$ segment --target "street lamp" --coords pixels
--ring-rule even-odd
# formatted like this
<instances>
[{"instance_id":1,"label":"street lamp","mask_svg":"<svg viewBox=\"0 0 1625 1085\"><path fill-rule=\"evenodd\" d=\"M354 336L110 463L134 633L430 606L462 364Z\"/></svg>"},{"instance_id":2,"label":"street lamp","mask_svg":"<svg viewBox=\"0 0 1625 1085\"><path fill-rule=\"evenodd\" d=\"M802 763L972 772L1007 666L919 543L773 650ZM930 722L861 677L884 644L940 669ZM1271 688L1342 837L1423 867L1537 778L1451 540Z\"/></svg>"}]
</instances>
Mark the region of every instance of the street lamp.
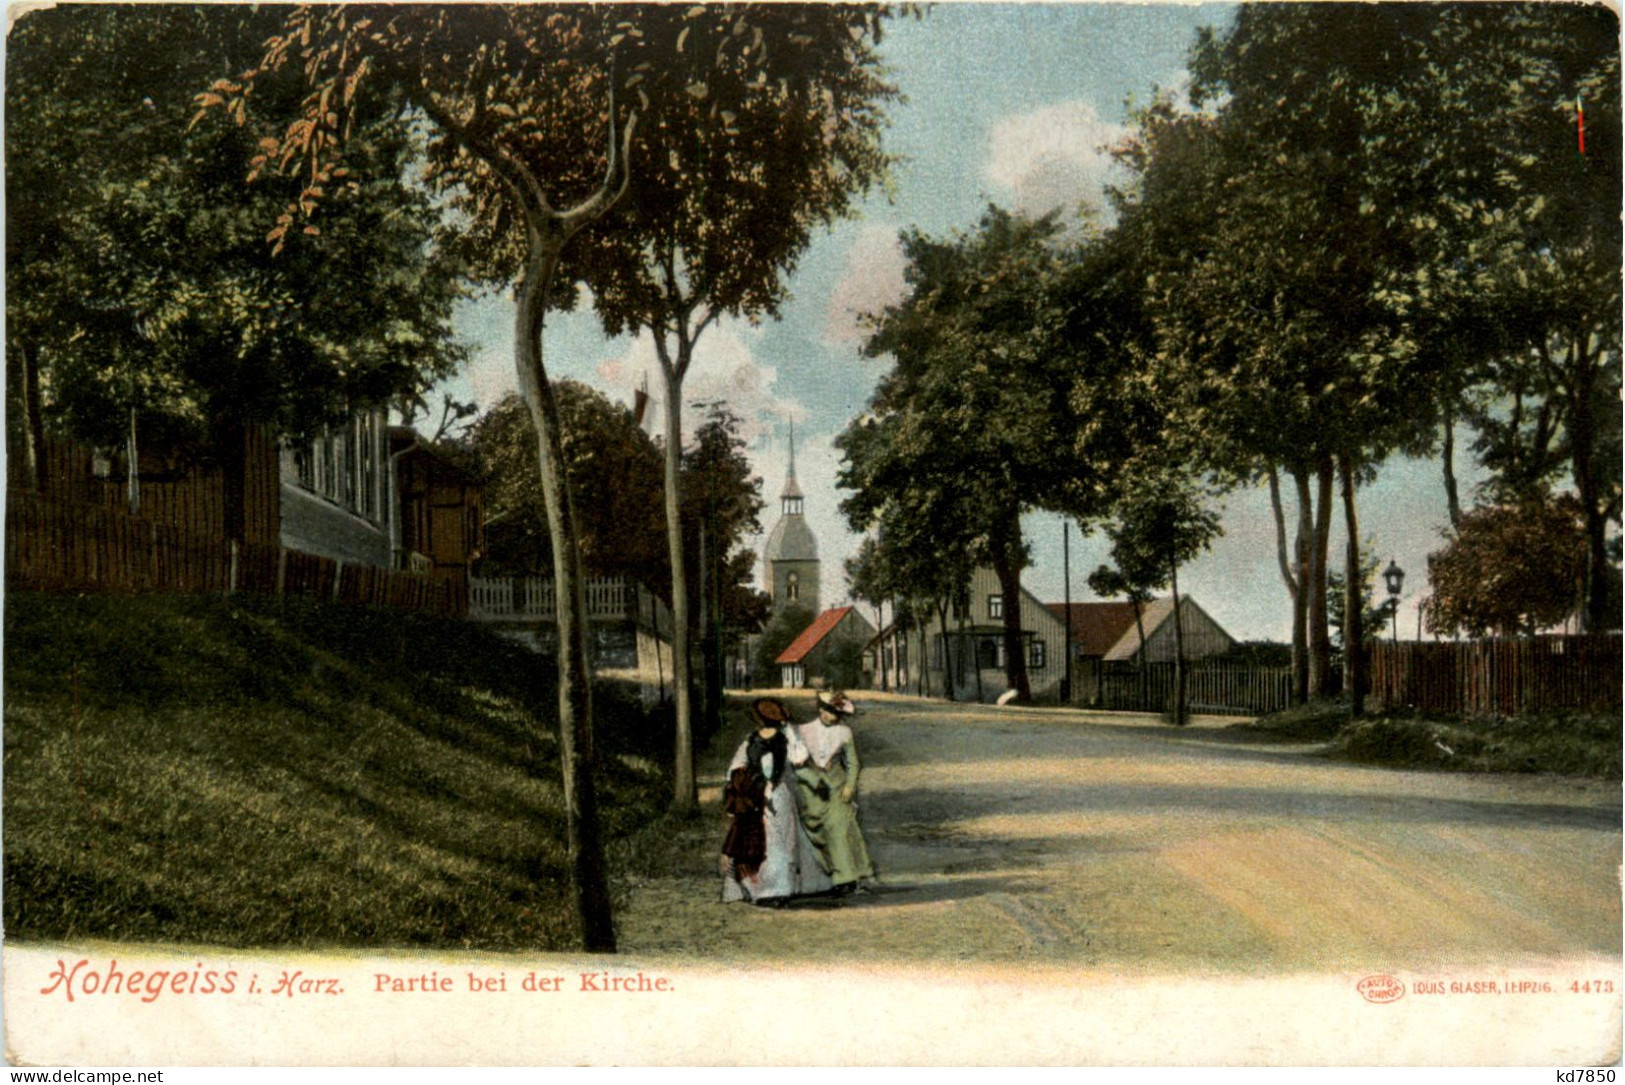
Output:
<instances>
[{"instance_id":1,"label":"street lamp","mask_svg":"<svg viewBox=\"0 0 1625 1085\"><path fill-rule=\"evenodd\" d=\"M1392 618L1393 640L1397 645L1397 613L1399 601L1405 574L1395 561L1391 559L1388 567L1384 570L1383 575L1389 595L1388 606Z\"/></svg>"}]
</instances>

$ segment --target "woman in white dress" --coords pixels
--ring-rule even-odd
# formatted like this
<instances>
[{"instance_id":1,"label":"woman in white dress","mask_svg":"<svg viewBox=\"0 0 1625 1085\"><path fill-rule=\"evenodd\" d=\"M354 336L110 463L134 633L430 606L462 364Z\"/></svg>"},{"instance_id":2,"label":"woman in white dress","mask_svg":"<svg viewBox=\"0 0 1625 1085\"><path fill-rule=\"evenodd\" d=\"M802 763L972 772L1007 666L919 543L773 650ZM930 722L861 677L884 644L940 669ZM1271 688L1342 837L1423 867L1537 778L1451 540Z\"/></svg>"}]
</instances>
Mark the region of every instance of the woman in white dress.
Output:
<instances>
[{"instance_id":1,"label":"woman in white dress","mask_svg":"<svg viewBox=\"0 0 1625 1085\"><path fill-rule=\"evenodd\" d=\"M793 766L805 762L809 754L789 721L789 711L775 698L760 698L752 704L751 713L757 726L739 747L731 763L723 803L732 820L722 851L723 900L780 906L791 897L828 892L834 887L798 817Z\"/></svg>"}]
</instances>

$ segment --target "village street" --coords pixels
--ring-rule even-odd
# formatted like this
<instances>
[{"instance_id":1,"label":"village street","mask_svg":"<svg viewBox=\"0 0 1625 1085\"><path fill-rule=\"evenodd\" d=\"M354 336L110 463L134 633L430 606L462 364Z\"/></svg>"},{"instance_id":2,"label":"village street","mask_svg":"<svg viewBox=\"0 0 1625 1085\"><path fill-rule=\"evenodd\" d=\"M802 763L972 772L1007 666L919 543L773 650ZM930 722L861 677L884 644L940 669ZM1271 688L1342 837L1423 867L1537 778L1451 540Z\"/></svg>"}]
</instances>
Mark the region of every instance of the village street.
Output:
<instances>
[{"instance_id":1,"label":"village street","mask_svg":"<svg viewBox=\"0 0 1625 1085\"><path fill-rule=\"evenodd\" d=\"M949 705L867 694L855 726L863 754L862 815L883 883L879 893L842 902L808 901L781 911L720 904L715 852L726 824L718 808L720 764L701 764L704 824L690 833L680 870L637 886L620 916L623 952L750 960L860 959L905 962L1044 963L1128 972L1420 972L1569 959L1619 958L1620 787L1607 781L1399 771L1341 764L1315 756L1313 747L1270 743L1224 730L1231 721L1205 717L1181 732L1149 717ZM812 714L796 700L797 719Z\"/></svg>"}]
</instances>

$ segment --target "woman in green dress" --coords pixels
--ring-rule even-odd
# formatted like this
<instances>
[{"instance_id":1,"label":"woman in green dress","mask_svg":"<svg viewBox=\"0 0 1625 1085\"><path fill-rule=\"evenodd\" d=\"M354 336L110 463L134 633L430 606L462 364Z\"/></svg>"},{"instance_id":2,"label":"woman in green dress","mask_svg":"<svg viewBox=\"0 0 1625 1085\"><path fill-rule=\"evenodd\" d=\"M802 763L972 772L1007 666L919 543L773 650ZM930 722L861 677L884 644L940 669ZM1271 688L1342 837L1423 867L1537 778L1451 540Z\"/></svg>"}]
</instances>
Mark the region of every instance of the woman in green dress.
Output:
<instances>
[{"instance_id":1,"label":"woman in green dress","mask_svg":"<svg viewBox=\"0 0 1625 1085\"><path fill-rule=\"evenodd\" d=\"M818 693L818 722L798 725L796 729L809 757L796 766L796 793L802 824L815 846L818 860L839 894L867 888L861 882L873 879L875 872L858 819L856 800L861 766L853 734L843 719L856 714L856 706L842 693Z\"/></svg>"}]
</instances>

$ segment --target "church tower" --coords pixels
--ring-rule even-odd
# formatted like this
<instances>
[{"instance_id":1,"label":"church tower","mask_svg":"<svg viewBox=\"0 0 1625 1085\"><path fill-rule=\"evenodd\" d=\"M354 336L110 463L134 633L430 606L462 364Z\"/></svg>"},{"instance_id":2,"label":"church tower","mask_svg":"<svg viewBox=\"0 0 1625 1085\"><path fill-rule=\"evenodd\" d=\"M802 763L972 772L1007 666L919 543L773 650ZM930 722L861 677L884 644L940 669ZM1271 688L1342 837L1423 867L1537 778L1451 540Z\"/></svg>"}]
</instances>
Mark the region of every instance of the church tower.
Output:
<instances>
[{"instance_id":1,"label":"church tower","mask_svg":"<svg viewBox=\"0 0 1625 1085\"><path fill-rule=\"evenodd\" d=\"M775 615L790 605L806 607L816 614L820 612L820 564L815 537L805 521L803 494L797 483L795 471L793 421L790 428L788 473L781 495L781 515L769 536L764 553L764 567L766 586Z\"/></svg>"}]
</instances>

